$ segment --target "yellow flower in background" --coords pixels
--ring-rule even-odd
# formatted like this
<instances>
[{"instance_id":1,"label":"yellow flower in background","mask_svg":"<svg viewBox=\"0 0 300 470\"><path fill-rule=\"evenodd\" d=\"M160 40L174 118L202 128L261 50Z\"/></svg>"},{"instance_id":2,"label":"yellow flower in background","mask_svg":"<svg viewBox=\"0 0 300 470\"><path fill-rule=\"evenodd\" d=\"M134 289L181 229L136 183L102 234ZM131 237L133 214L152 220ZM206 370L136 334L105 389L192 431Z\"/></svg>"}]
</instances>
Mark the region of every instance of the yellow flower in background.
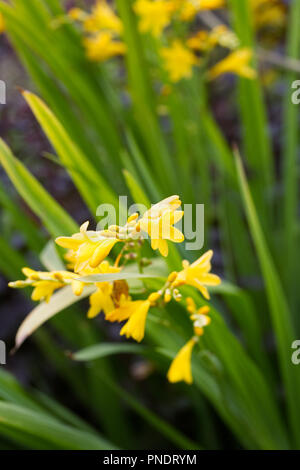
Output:
<instances>
[{"instance_id":1,"label":"yellow flower in background","mask_svg":"<svg viewBox=\"0 0 300 470\"><path fill-rule=\"evenodd\" d=\"M120 335L124 335L128 338L134 338L137 342L141 342L144 337L145 333L145 329L146 321L148 313L151 303L148 299L144 301L140 301L132 302L132 309L128 320L121 330Z\"/></svg>"},{"instance_id":2,"label":"yellow flower in background","mask_svg":"<svg viewBox=\"0 0 300 470\"><path fill-rule=\"evenodd\" d=\"M26 280L13 282L9 283L9 286L13 288L23 288L29 286L35 287L32 293L32 300L37 301L43 300L48 303L55 291L67 285L71 285L74 294L77 296L81 295L84 287L84 283L78 280L78 275L74 273L66 271L58 271L46 272L36 271L29 268L23 268L22 271L27 278Z\"/></svg>"},{"instance_id":3,"label":"yellow flower in background","mask_svg":"<svg viewBox=\"0 0 300 470\"><path fill-rule=\"evenodd\" d=\"M105 32L100 32L94 36L88 37L84 39L84 44L86 48L87 53L87 57L92 61L102 62L116 56L123 55L126 53L126 45L121 41L114 39L114 33L109 31L103 31Z\"/></svg>"},{"instance_id":4,"label":"yellow flower in background","mask_svg":"<svg viewBox=\"0 0 300 470\"><path fill-rule=\"evenodd\" d=\"M235 33L230 30L226 25L218 25L210 31L202 30L187 40L187 46L193 50L202 52L209 51L218 45L231 49L235 49L239 46L239 42L238 38Z\"/></svg>"},{"instance_id":5,"label":"yellow flower in background","mask_svg":"<svg viewBox=\"0 0 300 470\"><path fill-rule=\"evenodd\" d=\"M282 1L278 0L251 0L250 5L252 10L255 26L258 29L268 26L282 27L285 25L287 18L287 12L286 5Z\"/></svg>"},{"instance_id":6,"label":"yellow flower in background","mask_svg":"<svg viewBox=\"0 0 300 470\"><path fill-rule=\"evenodd\" d=\"M2 34L5 30L5 23L4 18L2 13L0 13L0 34Z\"/></svg>"},{"instance_id":7,"label":"yellow flower in background","mask_svg":"<svg viewBox=\"0 0 300 470\"><path fill-rule=\"evenodd\" d=\"M107 0L98 0L92 10L91 15L88 16L84 22L84 29L89 32L94 32L106 30L112 31L118 34L122 33L123 27L122 21L120 19L116 14L111 6L107 2Z\"/></svg>"},{"instance_id":8,"label":"yellow flower in background","mask_svg":"<svg viewBox=\"0 0 300 470\"><path fill-rule=\"evenodd\" d=\"M133 8L135 12L140 18L139 24L139 28L142 33L150 32L156 37L160 36L165 27L166 27L170 24L172 16L176 8L176 2L169 0L137 0L134 4Z\"/></svg>"},{"instance_id":9,"label":"yellow flower in background","mask_svg":"<svg viewBox=\"0 0 300 470\"><path fill-rule=\"evenodd\" d=\"M193 381L191 364L192 352L194 347L198 340L198 337L194 337L188 341L178 353L172 362L167 374L167 379L168 377L169 382L174 383L184 381L188 384L192 384Z\"/></svg>"},{"instance_id":10,"label":"yellow flower in background","mask_svg":"<svg viewBox=\"0 0 300 470\"><path fill-rule=\"evenodd\" d=\"M88 16L86 12L84 10L75 7L69 10L68 13L69 18L70 18L75 21L84 21L87 17Z\"/></svg>"},{"instance_id":11,"label":"yellow flower in background","mask_svg":"<svg viewBox=\"0 0 300 470\"><path fill-rule=\"evenodd\" d=\"M206 286L215 286L220 284L221 282L220 278L217 275L210 273L211 267L211 259L214 251L210 250L204 254L197 260L191 264L185 260L183 262L183 270L178 273L173 285L175 287L182 285L189 285L197 288L201 293L205 299L209 299L210 297Z\"/></svg>"},{"instance_id":12,"label":"yellow flower in background","mask_svg":"<svg viewBox=\"0 0 300 470\"><path fill-rule=\"evenodd\" d=\"M73 20L81 22L86 33L90 33L84 38L83 42L87 53L87 57L92 61L102 62L116 56L123 55L126 53L126 46L119 38L119 37L123 30L123 26L122 22L113 9L108 3L107 0L98 0L92 9L91 14L87 13L79 8L73 8L68 12L68 16Z\"/></svg>"},{"instance_id":13,"label":"yellow flower in background","mask_svg":"<svg viewBox=\"0 0 300 470\"><path fill-rule=\"evenodd\" d=\"M193 68L199 61L195 55L179 40L174 40L170 47L166 47L161 49L161 55L164 60L164 66L168 73L172 82L177 82L184 78L189 78L192 76Z\"/></svg>"},{"instance_id":14,"label":"yellow flower in background","mask_svg":"<svg viewBox=\"0 0 300 470\"><path fill-rule=\"evenodd\" d=\"M252 50L248 48L243 48L235 51L231 53L224 59L217 64L208 72L208 76L210 80L212 80L223 74L228 73L233 73L245 78L252 79L256 78L257 75L256 72L249 64L252 58L253 54Z\"/></svg>"},{"instance_id":15,"label":"yellow flower in background","mask_svg":"<svg viewBox=\"0 0 300 470\"><path fill-rule=\"evenodd\" d=\"M95 6L93 7L92 12L84 22L84 29L89 32L96 32L102 30L106 30L113 31L118 34L121 34L123 30L123 26L122 22L111 7L106 0L98 0Z\"/></svg>"},{"instance_id":16,"label":"yellow flower in background","mask_svg":"<svg viewBox=\"0 0 300 470\"><path fill-rule=\"evenodd\" d=\"M95 268L107 257L114 246L119 240L115 238L106 238L100 235L99 232L91 231L87 231L88 226L88 222L81 226L80 233L75 234L71 237L58 237L55 242L60 246L69 250L68 256L74 260L74 271L78 273L82 273L89 268Z\"/></svg>"},{"instance_id":17,"label":"yellow flower in background","mask_svg":"<svg viewBox=\"0 0 300 470\"><path fill-rule=\"evenodd\" d=\"M204 51L208 50L211 46L209 42L209 34L211 34L207 31L203 30L198 32L196 32L198 33L188 39L186 43L188 47L196 51Z\"/></svg>"},{"instance_id":18,"label":"yellow flower in background","mask_svg":"<svg viewBox=\"0 0 300 470\"><path fill-rule=\"evenodd\" d=\"M83 25L85 31L93 33L102 31L107 30L113 32L117 34L121 34L123 30L123 25L121 19L117 15L113 9L107 2L107 0L98 0L92 9L90 14L80 8L73 8L68 11L68 15L72 20L81 22Z\"/></svg>"},{"instance_id":19,"label":"yellow flower in background","mask_svg":"<svg viewBox=\"0 0 300 470\"><path fill-rule=\"evenodd\" d=\"M163 256L168 256L168 250L167 239L176 243L181 243L184 239L183 233L172 225L176 224L183 216L184 212L177 210L181 204L179 196L174 195L156 204L149 209L138 222L137 226L137 230L141 230L147 233L151 239L151 246L154 250L158 249Z\"/></svg>"},{"instance_id":20,"label":"yellow flower in background","mask_svg":"<svg viewBox=\"0 0 300 470\"><path fill-rule=\"evenodd\" d=\"M206 10L222 8L225 4L225 0L177 0L178 6L180 9L180 18L184 21L189 21L193 20L196 14L202 10Z\"/></svg>"}]
</instances>

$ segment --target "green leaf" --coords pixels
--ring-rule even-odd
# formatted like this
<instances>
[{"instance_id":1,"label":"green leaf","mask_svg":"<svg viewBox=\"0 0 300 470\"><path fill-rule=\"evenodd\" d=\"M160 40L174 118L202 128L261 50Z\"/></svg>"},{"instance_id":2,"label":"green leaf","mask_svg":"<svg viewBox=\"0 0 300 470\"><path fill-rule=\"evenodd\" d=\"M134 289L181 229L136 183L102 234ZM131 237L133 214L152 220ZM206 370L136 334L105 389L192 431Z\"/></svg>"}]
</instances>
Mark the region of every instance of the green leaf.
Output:
<instances>
[{"instance_id":1,"label":"green leaf","mask_svg":"<svg viewBox=\"0 0 300 470\"><path fill-rule=\"evenodd\" d=\"M87 276L84 276L77 279L79 280L86 283L111 282L118 280L139 279L152 279L150 278L162 279L162 277L161 276L149 273L150 274L145 274L137 272L134 273L130 272L123 271L118 273L100 274L96 274Z\"/></svg>"},{"instance_id":2,"label":"green leaf","mask_svg":"<svg viewBox=\"0 0 300 470\"><path fill-rule=\"evenodd\" d=\"M108 356L123 353L144 355L150 352L150 349L140 345L127 343L102 343L87 347L71 355L71 359L78 361L89 361Z\"/></svg>"},{"instance_id":3,"label":"green leaf","mask_svg":"<svg viewBox=\"0 0 300 470\"><path fill-rule=\"evenodd\" d=\"M117 208L118 200L115 194L106 183L98 169L94 167L76 145L69 137L66 131L58 120L42 100L32 93L25 91L23 95L50 141L55 149L62 162L69 171L78 189L92 211L95 213L100 202L112 204ZM91 181L94 182L94 188L91 184Z\"/></svg>"},{"instance_id":4,"label":"green leaf","mask_svg":"<svg viewBox=\"0 0 300 470\"><path fill-rule=\"evenodd\" d=\"M274 171L271 142L268 130L268 124L261 85L258 78L251 80L244 78L239 78L239 102L243 126L245 151L249 165L256 173L251 181L251 186L253 193L255 202L264 216L264 221L267 221L271 214L270 210L266 211L266 202L267 198L266 191L271 189L274 183ZM252 16L251 2L243 0L230 0L230 4L233 15L233 25L241 43L241 47L246 47L251 49L255 55L255 40ZM258 70L256 58L252 61L252 66Z\"/></svg>"},{"instance_id":5,"label":"green leaf","mask_svg":"<svg viewBox=\"0 0 300 470\"><path fill-rule=\"evenodd\" d=\"M54 419L37 412L30 410L19 405L11 404L0 402L0 423L8 426L13 429L18 430L43 439L52 445L53 449L76 450L102 450L115 449L115 446L97 434L79 430L61 423Z\"/></svg>"},{"instance_id":6,"label":"green leaf","mask_svg":"<svg viewBox=\"0 0 300 470\"><path fill-rule=\"evenodd\" d=\"M299 111L299 107L293 103L291 98L292 88L291 92L287 91L284 100L284 117L283 136L284 146L282 150L284 155L283 162L283 173L284 178L283 199L284 222L283 226L284 234L284 244L285 248L280 262L284 264L285 269L283 275L291 299L296 298L295 291L297 291L299 271L297 272L299 255L299 244L297 244L297 234L296 230L299 199L299 179L298 158L299 136L299 126L298 121ZM299 26L300 8L300 2L296 0L291 2L290 7L290 18L288 32L287 56L294 59L300 59L300 30ZM285 81L287 89L290 89L294 81L298 78L298 74L291 72L286 74ZM299 318L298 309L295 308L297 327L299 324Z\"/></svg>"},{"instance_id":7,"label":"green leaf","mask_svg":"<svg viewBox=\"0 0 300 470\"><path fill-rule=\"evenodd\" d=\"M18 349L27 338L43 324L55 315L68 307L92 294L96 287L86 287L82 295L80 296L75 296L72 291L71 287L68 286L61 289L51 297L51 300L47 303L43 302L34 309L31 312L25 319L18 330L15 343L15 349Z\"/></svg>"},{"instance_id":8,"label":"green leaf","mask_svg":"<svg viewBox=\"0 0 300 470\"><path fill-rule=\"evenodd\" d=\"M63 234L71 235L79 230L77 225L58 203L54 200L34 177L24 166L21 162L16 159L4 141L0 138L0 162L17 190L32 210L42 221L53 237L59 236Z\"/></svg>"},{"instance_id":9,"label":"green leaf","mask_svg":"<svg viewBox=\"0 0 300 470\"><path fill-rule=\"evenodd\" d=\"M32 251L39 253L43 246L45 242L44 237L40 232L38 225L34 223L26 213L19 207L18 202L12 195L10 195L6 188L0 186L0 203L3 207L11 216L14 225L24 236L28 245Z\"/></svg>"},{"instance_id":10,"label":"green leaf","mask_svg":"<svg viewBox=\"0 0 300 470\"><path fill-rule=\"evenodd\" d=\"M57 250L57 246L53 241L49 241L46 245L42 251L40 255L40 259L42 263L48 271L62 271L66 269L58 254Z\"/></svg>"},{"instance_id":11,"label":"green leaf","mask_svg":"<svg viewBox=\"0 0 300 470\"><path fill-rule=\"evenodd\" d=\"M269 303L271 317L278 344L278 354L282 375L285 385L290 424L293 431L295 442L300 446L300 410L298 401L300 392L300 376L296 367L292 364L291 357L291 346L296 336L292 322L291 314L289 310L288 303L272 258L261 227L247 182L240 157L237 153L236 158L237 173L238 172L240 187L243 198L249 226L255 246L265 283L266 293Z\"/></svg>"},{"instance_id":12,"label":"green leaf","mask_svg":"<svg viewBox=\"0 0 300 470\"><path fill-rule=\"evenodd\" d=\"M124 177L133 199L134 200L136 204L142 204L147 208L151 207L151 203L150 201L143 190L139 184L133 176L128 170L123 170Z\"/></svg>"}]
</instances>

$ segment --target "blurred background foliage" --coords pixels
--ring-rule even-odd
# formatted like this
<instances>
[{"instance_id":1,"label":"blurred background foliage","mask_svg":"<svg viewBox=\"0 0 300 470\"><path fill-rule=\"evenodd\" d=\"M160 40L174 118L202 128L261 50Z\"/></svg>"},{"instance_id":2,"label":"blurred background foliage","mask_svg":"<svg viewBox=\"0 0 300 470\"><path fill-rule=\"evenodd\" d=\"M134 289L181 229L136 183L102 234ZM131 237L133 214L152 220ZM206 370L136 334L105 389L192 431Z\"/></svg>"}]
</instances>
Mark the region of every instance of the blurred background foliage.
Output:
<instances>
[{"instance_id":1,"label":"blurred background foliage","mask_svg":"<svg viewBox=\"0 0 300 470\"><path fill-rule=\"evenodd\" d=\"M241 46L254 49L253 66L259 74L254 80L225 75L213 82L207 82L203 73L196 73L189 79L174 84L168 82L157 63L157 41L150 36L140 34L131 1L115 1L124 26L124 40L129 48L125 57L98 64L88 61L82 42L82 32L64 15L74 4L88 10L93 1L64 2L59 0L1 0L0 9L5 18L6 32L0 39L0 78L8 84L7 105L0 108L1 136L14 154L1 142L0 149L0 199L1 213L0 240L1 304L0 337L11 348L17 327L31 308L30 298L7 289L7 281L19 279L22 266L42 267L40 253L50 237L69 234L88 218L95 218L96 205L108 202L117 203L118 195L128 195L131 201L157 201L172 194L179 194L184 203L205 203L205 248L215 250L215 270L225 280L214 296L213 322L205 335L206 356L196 358L194 364L195 386L168 384L165 378L167 364L187 333L175 336L160 325L151 324L147 335L154 354L133 353L113 355L101 349L94 360L78 363L65 354L103 341L116 344L119 328L105 324L101 316L92 322L85 319L86 303L72 306L38 331L0 371L0 448L7 448L214 448L300 448L300 372L291 363L291 344L300 334L299 311L299 175L298 108L291 103L290 87L300 70L299 0L280 2L282 14L279 22L262 20L262 14L253 19L250 0L229 0L224 9L199 15L198 27L208 28L215 21L228 24L238 36ZM65 130L60 136L54 122L37 107L30 109L16 86L38 93ZM191 261L199 256L199 252L186 252L181 248L172 250L167 260L170 269L177 269L183 256ZM235 145L240 149L243 165L237 161L232 150ZM168 312L179 318L182 313L177 305ZM164 348L168 353L156 356L156 347ZM171 92L161 93L162 85L171 87Z\"/></svg>"}]
</instances>

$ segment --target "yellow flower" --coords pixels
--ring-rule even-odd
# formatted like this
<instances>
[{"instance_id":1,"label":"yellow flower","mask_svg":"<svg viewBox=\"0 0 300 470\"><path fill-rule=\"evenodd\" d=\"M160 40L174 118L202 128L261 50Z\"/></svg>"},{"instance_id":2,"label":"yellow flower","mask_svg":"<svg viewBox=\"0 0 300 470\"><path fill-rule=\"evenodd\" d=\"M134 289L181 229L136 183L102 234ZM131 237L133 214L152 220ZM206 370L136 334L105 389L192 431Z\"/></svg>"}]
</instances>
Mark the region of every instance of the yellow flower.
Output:
<instances>
[{"instance_id":1,"label":"yellow flower","mask_svg":"<svg viewBox=\"0 0 300 470\"><path fill-rule=\"evenodd\" d=\"M68 256L74 261L74 271L78 273L83 273L83 271L89 268L96 268L108 255L114 246L119 240L113 237L109 238L103 237L100 232L91 231L87 231L88 226L88 222L81 226L80 233L75 234L71 237L60 237L56 239L56 243L60 246L69 250Z\"/></svg>"},{"instance_id":2,"label":"yellow flower","mask_svg":"<svg viewBox=\"0 0 300 470\"><path fill-rule=\"evenodd\" d=\"M250 79L254 79L257 75L255 70L250 67L249 63L254 53L248 48L243 48L235 51L231 53L224 59L214 66L209 72L209 79L212 80L225 73L234 73L242 77Z\"/></svg>"},{"instance_id":3,"label":"yellow flower","mask_svg":"<svg viewBox=\"0 0 300 470\"><path fill-rule=\"evenodd\" d=\"M173 284L174 287L182 285L189 285L197 288L201 293L205 299L209 299L210 297L206 286L215 286L220 284L221 282L220 278L216 275L210 273L211 268L211 264L210 262L213 255L213 251L211 250L204 254L196 261L190 265L188 261L183 261L183 270L179 272L176 279Z\"/></svg>"},{"instance_id":4,"label":"yellow flower","mask_svg":"<svg viewBox=\"0 0 300 470\"><path fill-rule=\"evenodd\" d=\"M106 316L106 320L110 321L111 322L121 322L129 319L132 314L136 310L142 305L144 301L133 301L132 302L131 297L127 297L123 295L120 300L119 305L118 307L114 309L107 315Z\"/></svg>"},{"instance_id":5,"label":"yellow flower","mask_svg":"<svg viewBox=\"0 0 300 470\"><path fill-rule=\"evenodd\" d=\"M134 319L130 325L126 327L125 333L127 337L140 338L141 333L143 338L136 340L140 341L144 338L145 323L148 311L150 306L154 306L161 295L157 292L152 292L154 293L150 294L147 300L138 300L132 301L128 294L129 293L122 293L120 298L118 307L107 315L105 319L112 322L121 322L127 320L133 316L137 313L136 317ZM130 332L128 337L126 331L127 332L131 331L135 331L133 336ZM124 332L122 333L123 329L120 334L124 334ZM142 309L142 312L139 310Z\"/></svg>"},{"instance_id":6,"label":"yellow flower","mask_svg":"<svg viewBox=\"0 0 300 470\"><path fill-rule=\"evenodd\" d=\"M180 14L180 18L185 21L189 21L193 20L195 16L199 11L204 10L215 9L222 8L225 4L225 0L177 0L178 5L181 9Z\"/></svg>"},{"instance_id":7,"label":"yellow flower","mask_svg":"<svg viewBox=\"0 0 300 470\"><path fill-rule=\"evenodd\" d=\"M107 0L98 0L94 7L93 6L92 12L84 22L84 29L89 32L96 32L102 30L107 30L112 31L119 34L122 32L123 28L122 22L111 7L107 2Z\"/></svg>"},{"instance_id":8,"label":"yellow flower","mask_svg":"<svg viewBox=\"0 0 300 470\"><path fill-rule=\"evenodd\" d=\"M170 210L174 211L178 209L181 205L181 201L178 195L173 195L151 206L151 208L147 210L144 214L144 217L149 218L155 218L160 216L166 211Z\"/></svg>"},{"instance_id":9,"label":"yellow flower","mask_svg":"<svg viewBox=\"0 0 300 470\"><path fill-rule=\"evenodd\" d=\"M172 362L167 374L167 379L168 377L169 382L174 383L184 381L188 384L191 384L193 381L192 375L191 364L192 351L194 347L198 340L198 337L194 337L188 341L185 345L178 353Z\"/></svg>"},{"instance_id":10,"label":"yellow flower","mask_svg":"<svg viewBox=\"0 0 300 470\"><path fill-rule=\"evenodd\" d=\"M168 72L172 82L176 82L184 78L190 78L192 75L192 70L193 66L197 64L198 60L194 54L188 49L178 40L174 40L171 46L166 48L161 48L161 56L163 57L165 64L165 68Z\"/></svg>"},{"instance_id":11,"label":"yellow flower","mask_svg":"<svg viewBox=\"0 0 300 470\"><path fill-rule=\"evenodd\" d=\"M174 1L170 0L137 0L134 5L134 10L136 14L140 17L139 28L142 33L150 32L156 37L160 36L165 27L166 27L170 24L173 12L175 11L176 5Z\"/></svg>"},{"instance_id":12,"label":"yellow flower","mask_svg":"<svg viewBox=\"0 0 300 470\"><path fill-rule=\"evenodd\" d=\"M149 209L138 222L136 230L141 230L145 232L150 236L152 249L158 249L163 256L168 256L168 246L166 240L170 240L176 243L181 243L184 239L183 233L172 225L176 224L183 216L183 211L176 210L181 204L179 197L175 195L165 199L156 204Z\"/></svg>"},{"instance_id":13,"label":"yellow flower","mask_svg":"<svg viewBox=\"0 0 300 470\"><path fill-rule=\"evenodd\" d=\"M74 273L66 271L62 271L42 272L33 270L29 268L23 268L22 271L27 278L26 280L13 282L9 283L9 286L13 288L23 288L29 286L35 287L32 293L32 300L37 301L42 300L49 302L53 293L57 290L67 285L71 285L74 295L81 296L85 284L76 279L79 277Z\"/></svg>"},{"instance_id":14,"label":"yellow flower","mask_svg":"<svg viewBox=\"0 0 300 470\"><path fill-rule=\"evenodd\" d=\"M124 335L128 338L132 337L134 339L138 342L141 342L144 337L145 331L145 327L147 316L151 303L148 299L144 301L137 301L131 303L131 312L128 320L121 330L120 335ZM129 312L129 310L126 311Z\"/></svg>"},{"instance_id":15,"label":"yellow flower","mask_svg":"<svg viewBox=\"0 0 300 470\"><path fill-rule=\"evenodd\" d=\"M123 42L114 39L114 34L109 31L102 31L94 36L90 37L84 39L84 44L86 48L87 53L87 57L92 61L97 61L102 62L119 55L124 55L126 52L126 46Z\"/></svg>"},{"instance_id":16,"label":"yellow flower","mask_svg":"<svg viewBox=\"0 0 300 470\"><path fill-rule=\"evenodd\" d=\"M113 300L114 288L114 283L106 282L98 282L95 284L97 288L96 292L91 295L89 299L90 303L90 307L87 315L89 319L97 316L102 310L106 316L115 309L114 298ZM85 275L92 274L98 274L113 273L120 272L121 268L118 268L114 266L110 266L107 261L103 261L97 269L85 270L84 273Z\"/></svg>"},{"instance_id":17,"label":"yellow flower","mask_svg":"<svg viewBox=\"0 0 300 470\"><path fill-rule=\"evenodd\" d=\"M4 18L2 13L0 13L0 34L2 34L5 30L5 23Z\"/></svg>"},{"instance_id":18,"label":"yellow flower","mask_svg":"<svg viewBox=\"0 0 300 470\"><path fill-rule=\"evenodd\" d=\"M113 285L107 282L102 283L97 283L97 291L90 296L90 307L87 316L91 319L95 317L102 311L104 312L105 316L109 314L114 308L114 304L111 296L113 289Z\"/></svg>"}]
</instances>

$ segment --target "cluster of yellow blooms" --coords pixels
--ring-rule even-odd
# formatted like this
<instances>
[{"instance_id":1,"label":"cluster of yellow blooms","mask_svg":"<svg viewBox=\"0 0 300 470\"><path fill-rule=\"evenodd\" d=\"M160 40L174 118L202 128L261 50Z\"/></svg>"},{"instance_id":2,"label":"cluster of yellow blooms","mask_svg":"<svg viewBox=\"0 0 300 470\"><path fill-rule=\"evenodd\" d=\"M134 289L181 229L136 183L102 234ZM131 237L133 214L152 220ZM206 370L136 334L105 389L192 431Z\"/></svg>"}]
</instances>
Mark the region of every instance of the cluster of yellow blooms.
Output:
<instances>
[{"instance_id":1,"label":"cluster of yellow blooms","mask_svg":"<svg viewBox=\"0 0 300 470\"><path fill-rule=\"evenodd\" d=\"M126 52L126 46L121 39L123 28L122 22L113 9L107 2L106 0L97 0L90 14L79 8L74 8L69 11L69 17L74 20L82 23L83 28L87 35L84 40L84 44L86 48L88 58L93 61L105 61L115 56L122 55Z\"/></svg>"},{"instance_id":2,"label":"cluster of yellow blooms","mask_svg":"<svg viewBox=\"0 0 300 470\"><path fill-rule=\"evenodd\" d=\"M193 67L201 65L200 54L208 54L217 44L234 51L209 71L207 79L213 79L224 73L235 73L247 78L255 78L255 72L249 65L252 55L251 50L247 48L239 49L239 42L236 36L224 24L213 28L210 32L202 30L186 41L176 38L171 40L170 45L166 47L159 47L159 52L171 82L177 82L185 78L191 78L193 71ZM81 9L75 8L69 11L69 17L82 23L84 31L88 36L84 39L87 55L91 60L104 61L114 56L123 55L126 51L126 46L121 39L123 27L122 22L113 9L105 0L98 0L89 15ZM160 37L166 28L171 25L172 21L193 21L198 13L204 10L222 8L225 4L224 0L136 0L133 6L134 11L139 18L139 28L142 33L150 33L156 38Z\"/></svg>"},{"instance_id":3,"label":"cluster of yellow blooms","mask_svg":"<svg viewBox=\"0 0 300 470\"><path fill-rule=\"evenodd\" d=\"M208 72L208 79L213 79L224 73L234 73L247 78L255 78L256 73L249 65L252 55L252 51L247 48L239 48L239 41L235 34L224 25L218 25L210 31L202 30L185 41L177 39L173 39L168 47L164 47L160 49L160 53L163 60L165 69L167 70L171 81L176 82L184 78L191 78L193 71L193 67L201 64L200 54L207 54L215 47L219 45L234 51L221 61ZM173 19L181 21L193 21L198 13L204 10L210 10L224 7L225 0L137 0L134 7L135 11L140 18L139 28L141 32L148 32L157 37L161 35L165 28L169 26Z\"/></svg>"},{"instance_id":4,"label":"cluster of yellow blooms","mask_svg":"<svg viewBox=\"0 0 300 470\"><path fill-rule=\"evenodd\" d=\"M140 252L146 233L150 236L152 249L159 251L163 256L167 256L168 252L167 240L179 243L184 240L183 233L173 226L183 217L183 211L179 210L181 202L178 196L172 196L154 205L141 217L136 213L130 216L125 226L111 226L105 231L88 231L88 222L82 225L80 231L71 237L60 237L55 240L58 245L68 250L66 257L70 271L40 272L27 268L22 269L27 279L10 283L13 288L33 287L32 300L49 302L54 291L69 285L76 296L81 296L86 285L84 276L119 273L128 259L138 259L140 268L144 259L136 254ZM183 301L180 287L186 285L195 287L207 301L210 297L207 287L217 285L221 282L219 277L211 273L211 260L213 253L211 249L192 264L185 260L181 271L171 273L162 288L156 292L152 292L143 300L132 300L128 283L125 279L106 281L99 282L99 275L94 283L95 289L90 298L89 318L93 318L103 311L106 320L113 322L126 322L119 333L140 342L144 338L147 316L151 307L163 307L173 299L178 302ZM191 362L192 350L203 330L210 323L209 306L204 306L198 310L192 298L187 298L186 303L194 331L194 335L180 351L173 361L168 372L168 378L171 383L183 380L192 383ZM114 264L110 265L107 258L114 246L119 243L123 245Z\"/></svg>"}]
</instances>

